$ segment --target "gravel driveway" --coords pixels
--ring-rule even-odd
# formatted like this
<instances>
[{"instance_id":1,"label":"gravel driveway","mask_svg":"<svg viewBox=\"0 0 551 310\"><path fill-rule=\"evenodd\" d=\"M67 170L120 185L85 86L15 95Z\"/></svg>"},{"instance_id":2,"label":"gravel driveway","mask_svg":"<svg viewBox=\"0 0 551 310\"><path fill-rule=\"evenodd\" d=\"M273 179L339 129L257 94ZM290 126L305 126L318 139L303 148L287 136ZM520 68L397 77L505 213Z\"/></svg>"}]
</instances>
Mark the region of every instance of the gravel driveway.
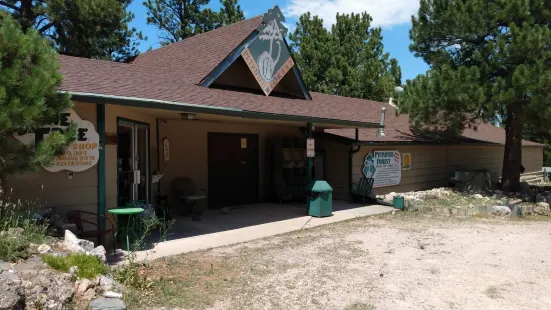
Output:
<instances>
[{"instance_id":1,"label":"gravel driveway","mask_svg":"<svg viewBox=\"0 0 551 310\"><path fill-rule=\"evenodd\" d=\"M221 286L206 307L210 309L444 309L551 309L551 221L531 221L503 219L467 219L439 218L424 216L387 215L382 217L360 219L323 226L308 230L218 249L195 253L180 258L227 263L232 273L224 275L224 281L233 278L228 286Z\"/></svg>"}]
</instances>

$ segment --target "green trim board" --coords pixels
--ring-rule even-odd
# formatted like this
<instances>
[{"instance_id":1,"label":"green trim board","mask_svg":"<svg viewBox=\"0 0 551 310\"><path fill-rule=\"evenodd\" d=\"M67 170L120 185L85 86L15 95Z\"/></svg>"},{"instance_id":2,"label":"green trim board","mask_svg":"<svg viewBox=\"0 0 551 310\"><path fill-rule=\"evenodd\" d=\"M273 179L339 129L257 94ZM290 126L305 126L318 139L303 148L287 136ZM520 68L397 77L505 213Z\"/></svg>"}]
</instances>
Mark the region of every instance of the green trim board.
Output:
<instances>
[{"instance_id":1,"label":"green trim board","mask_svg":"<svg viewBox=\"0 0 551 310\"><path fill-rule=\"evenodd\" d=\"M99 103L96 107L96 116L97 122L96 126L99 137L99 156L97 168L98 186L97 194L98 200L97 212L99 216L98 217L98 224L99 228L104 230L106 227L105 218L104 218L106 207L106 171L105 148L105 105Z\"/></svg>"},{"instance_id":2,"label":"green trim board","mask_svg":"<svg viewBox=\"0 0 551 310\"><path fill-rule=\"evenodd\" d=\"M131 97L116 96L90 93L70 92L59 91L63 93L71 94L73 101L80 102L98 104L111 104L123 106L141 107L173 111L178 112L199 113L217 115L238 117L250 119L276 120L281 121L306 122L310 122L314 124L339 126L346 127L375 128L382 128L379 123L351 121L304 116L259 112L232 108L175 102Z\"/></svg>"}]
</instances>

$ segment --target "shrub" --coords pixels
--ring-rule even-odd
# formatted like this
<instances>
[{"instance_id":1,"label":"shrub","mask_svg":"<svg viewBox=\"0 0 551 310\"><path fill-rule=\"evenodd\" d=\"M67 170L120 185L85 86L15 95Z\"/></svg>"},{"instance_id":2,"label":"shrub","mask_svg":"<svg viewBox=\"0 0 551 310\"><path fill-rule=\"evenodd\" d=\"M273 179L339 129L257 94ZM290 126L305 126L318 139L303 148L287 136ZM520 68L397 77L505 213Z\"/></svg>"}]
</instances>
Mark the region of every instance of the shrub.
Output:
<instances>
[{"instance_id":1,"label":"shrub","mask_svg":"<svg viewBox=\"0 0 551 310\"><path fill-rule=\"evenodd\" d=\"M97 257L80 253L75 253L64 257L47 254L42 256L42 261L44 262L52 268L59 271L68 272L71 267L75 265L78 269L76 276L80 278L84 278L93 279L100 275L106 274L108 271L108 267L100 261Z\"/></svg>"},{"instance_id":2,"label":"shrub","mask_svg":"<svg viewBox=\"0 0 551 310\"><path fill-rule=\"evenodd\" d=\"M44 242L47 236L47 232L48 224L42 221L36 216L37 212L40 208L39 204L35 202L23 202L19 201L15 203L0 201L0 231L2 236L0 238L0 260L11 261L27 258L29 254L27 250L31 243L39 244Z\"/></svg>"}]
</instances>

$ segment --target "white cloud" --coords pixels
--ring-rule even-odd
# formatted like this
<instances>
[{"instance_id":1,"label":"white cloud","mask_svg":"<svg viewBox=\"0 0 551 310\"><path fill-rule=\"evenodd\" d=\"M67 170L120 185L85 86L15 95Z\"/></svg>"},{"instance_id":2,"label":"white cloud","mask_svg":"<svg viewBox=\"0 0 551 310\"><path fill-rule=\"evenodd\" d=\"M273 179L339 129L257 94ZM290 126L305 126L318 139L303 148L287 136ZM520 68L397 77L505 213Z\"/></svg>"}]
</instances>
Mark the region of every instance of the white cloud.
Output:
<instances>
[{"instance_id":1,"label":"white cloud","mask_svg":"<svg viewBox=\"0 0 551 310\"><path fill-rule=\"evenodd\" d=\"M284 15L288 17L297 18L301 15L308 12L318 16L323 19L325 27L329 28L335 22L337 12L349 14L353 12L356 13L367 12L373 19L372 26L381 27L389 27L400 24L410 23L412 15L416 14L419 6L419 0L289 0L288 4L284 7L283 11Z\"/></svg>"}]
</instances>

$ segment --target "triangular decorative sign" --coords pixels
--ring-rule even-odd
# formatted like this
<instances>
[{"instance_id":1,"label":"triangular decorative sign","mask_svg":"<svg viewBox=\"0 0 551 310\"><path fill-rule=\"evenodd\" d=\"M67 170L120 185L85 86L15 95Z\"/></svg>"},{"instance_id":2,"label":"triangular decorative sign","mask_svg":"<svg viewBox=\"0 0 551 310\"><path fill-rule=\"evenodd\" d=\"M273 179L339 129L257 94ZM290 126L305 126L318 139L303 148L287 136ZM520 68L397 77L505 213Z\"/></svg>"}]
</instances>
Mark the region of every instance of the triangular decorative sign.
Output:
<instances>
[{"instance_id":1,"label":"triangular decorative sign","mask_svg":"<svg viewBox=\"0 0 551 310\"><path fill-rule=\"evenodd\" d=\"M264 92L268 96L294 64L293 60L285 42L285 38L288 30L283 24L286 20L278 6L275 6L264 15L262 24L258 27L259 35L240 53L257 81Z\"/></svg>"}]
</instances>

